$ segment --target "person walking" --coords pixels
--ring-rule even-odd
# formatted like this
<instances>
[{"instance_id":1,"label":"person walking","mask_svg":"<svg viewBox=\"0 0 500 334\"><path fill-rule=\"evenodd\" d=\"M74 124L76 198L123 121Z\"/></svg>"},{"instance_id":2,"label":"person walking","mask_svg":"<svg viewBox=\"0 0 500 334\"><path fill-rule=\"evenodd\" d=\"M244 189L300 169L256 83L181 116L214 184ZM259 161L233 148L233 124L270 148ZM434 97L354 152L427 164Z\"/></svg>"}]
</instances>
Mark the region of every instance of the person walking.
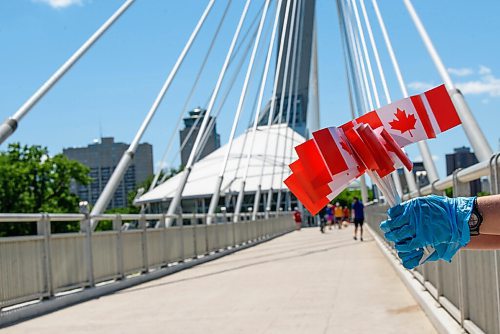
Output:
<instances>
[{"instance_id":1,"label":"person walking","mask_svg":"<svg viewBox=\"0 0 500 334\"><path fill-rule=\"evenodd\" d=\"M296 224L296 230L299 231L301 230L302 221L302 217L301 213L298 208L299 207L295 207L294 216L294 220Z\"/></svg>"},{"instance_id":2,"label":"person walking","mask_svg":"<svg viewBox=\"0 0 500 334\"><path fill-rule=\"evenodd\" d=\"M343 223L344 227L348 227L350 222L350 211L348 207L346 206L344 206L343 209Z\"/></svg>"},{"instance_id":3,"label":"person walking","mask_svg":"<svg viewBox=\"0 0 500 334\"><path fill-rule=\"evenodd\" d=\"M320 231L321 233L325 233L324 231L326 224L328 216L326 213L322 216L321 215L320 222Z\"/></svg>"},{"instance_id":4,"label":"person walking","mask_svg":"<svg viewBox=\"0 0 500 334\"><path fill-rule=\"evenodd\" d=\"M336 202L335 209L334 208L335 220L335 224L339 225L338 226L338 229L341 229L343 216L343 210L339 202Z\"/></svg>"},{"instance_id":5,"label":"person walking","mask_svg":"<svg viewBox=\"0 0 500 334\"><path fill-rule=\"evenodd\" d=\"M326 217L327 223L329 227L329 231L330 230L332 229L333 219L333 205L329 203L326 208Z\"/></svg>"},{"instance_id":6,"label":"person walking","mask_svg":"<svg viewBox=\"0 0 500 334\"><path fill-rule=\"evenodd\" d=\"M354 197L352 208L354 215L354 224L355 226L353 239L357 241L357 235L358 227L359 225L360 233L360 241L363 241L363 234L364 212L364 206L362 202L360 201L358 197Z\"/></svg>"}]
</instances>

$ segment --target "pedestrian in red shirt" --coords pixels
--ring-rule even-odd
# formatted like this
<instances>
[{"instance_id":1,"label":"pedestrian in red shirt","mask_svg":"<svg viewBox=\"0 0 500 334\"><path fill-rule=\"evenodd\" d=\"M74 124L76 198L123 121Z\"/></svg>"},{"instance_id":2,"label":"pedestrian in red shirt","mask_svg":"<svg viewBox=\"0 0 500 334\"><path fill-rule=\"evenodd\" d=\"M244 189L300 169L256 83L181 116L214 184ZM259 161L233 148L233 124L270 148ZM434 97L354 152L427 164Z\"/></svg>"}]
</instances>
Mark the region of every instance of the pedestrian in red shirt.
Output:
<instances>
[{"instance_id":1,"label":"pedestrian in red shirt","mask_svg":"<svg viewBox=\"0 0 500 334\"><path fill-rule=\"evenodd\" d=\"M296 228L299 232L301 229L302 221L302 217L300 211L299 212L298 207L295 207L294 215L294 219L296 224Z\"/></svg>"}]
</instances>

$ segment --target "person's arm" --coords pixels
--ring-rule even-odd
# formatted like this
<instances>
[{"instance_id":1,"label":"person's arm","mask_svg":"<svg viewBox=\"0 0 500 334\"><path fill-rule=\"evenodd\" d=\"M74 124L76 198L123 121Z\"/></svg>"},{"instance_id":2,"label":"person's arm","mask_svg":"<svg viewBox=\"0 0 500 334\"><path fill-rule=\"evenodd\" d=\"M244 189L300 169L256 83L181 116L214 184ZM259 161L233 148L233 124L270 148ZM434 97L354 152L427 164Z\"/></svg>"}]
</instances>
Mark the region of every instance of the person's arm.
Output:
<instances>
[{"instance_id":1,"label":"person's arm","mask_svg":"<svg viewBox=\"0 0 500 334\"><path fill-rule=\"evenodd\" d=\"M478 236L473 236L470 241L465 248L465 249L472 250L496 250L500 249L500 236L498 235L492 235L482 234Z\"/></svg>"},{"instance_id":2,"label":"person's arm","mask_svg":"<svg viewBox=\"0 0 500 334\"><path fill-rule=\"evenodd\" d=\"M414 261L407 255L421 252L426 246L432 246L435 250L433 260L442 259L450 261L459 249L463 247L467 249L500 249L500 195L488 196L478 198L472 197L459 197L453 198L432 195L416 198L397 205L388 210L389 219L381 223L380 227L384 233L385 238L393 243L398 253L407 267L413 267L419 263ZM471 234L471 226L478 226L474 223L479 221L482 216L482 223L477 230L480 235Z\"/></svg>"},{"instance_id":3,"label":"person's arm","mask_svg":"<svg viewBox=\"0 0 500 334\"><path fill-rule=\"evenodd\" d=\"M495 195L491 196L477 197L478 212L483 216L483 221L479 229L480 235L476 236L471 236L471 239L469 243L466 247L466 249L484 250L491 249L500 249L500 195Z\"/></svg>"},{"instance_id":4,"label":"person's arm","mask_svg":"<svg viewBox=\"0 0 500 334\"><path fill-rule=\"evenodd\" d=\"M490 235L500 235L500 195L494 195L492 196L486 196L477 198L478 209L483 218L483 221L481 225L479 230L481 235L485 234Z\"/></svg>"}]
</instances>

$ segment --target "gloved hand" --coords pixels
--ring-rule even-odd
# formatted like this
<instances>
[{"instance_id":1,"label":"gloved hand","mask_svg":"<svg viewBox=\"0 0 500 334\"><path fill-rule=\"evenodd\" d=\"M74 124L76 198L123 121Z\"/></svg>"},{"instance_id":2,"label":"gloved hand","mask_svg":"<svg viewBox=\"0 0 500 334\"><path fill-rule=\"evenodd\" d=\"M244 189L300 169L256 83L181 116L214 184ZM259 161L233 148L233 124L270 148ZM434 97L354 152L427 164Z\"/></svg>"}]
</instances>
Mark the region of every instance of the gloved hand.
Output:
<instances>
[{"instance_id":1,"label":"gloved hand","mask_svg":"<svg viewBox=\"0 0 500 334\"><path fill-rule=\"evenodd\" d=\"M456 252L470 241L470 233L468 223L473 207L474 197L449 198L431 195L426 197L413 199L398 205L388 210L389 219L381 223L380 227L385 234L386 239L395 243L395 247L406 268L413 268L418 264L423 254L423 247L432 246L436 251L425 261L434 261L440 259L450 261Z\"/></svg>"}]
</instances>

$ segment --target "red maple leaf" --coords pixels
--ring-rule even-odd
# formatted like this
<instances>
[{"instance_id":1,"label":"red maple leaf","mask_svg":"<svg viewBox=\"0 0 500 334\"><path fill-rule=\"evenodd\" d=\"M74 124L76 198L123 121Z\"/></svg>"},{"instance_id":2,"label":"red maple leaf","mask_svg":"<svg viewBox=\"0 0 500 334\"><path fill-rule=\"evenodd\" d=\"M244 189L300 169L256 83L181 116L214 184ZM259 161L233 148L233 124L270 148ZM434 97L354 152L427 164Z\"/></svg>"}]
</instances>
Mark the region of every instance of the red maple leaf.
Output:
<instances>
[{"instance_id":1,"label":"red maple leaf","mask_svg":"<svg viewBox=\"0 0 500 334\"><path fill-rule=\"evenodd\" d=\"M413 136L410 130L414 130L415 128L416 119L414 115L412 114L407 115L405 111L398 108L396 113L394 113L395 119L388 124L390 124L392 129L397 130L399 130L402 134L407 131L408 131L411 137Z\"/></svg>"}]
</instances>

